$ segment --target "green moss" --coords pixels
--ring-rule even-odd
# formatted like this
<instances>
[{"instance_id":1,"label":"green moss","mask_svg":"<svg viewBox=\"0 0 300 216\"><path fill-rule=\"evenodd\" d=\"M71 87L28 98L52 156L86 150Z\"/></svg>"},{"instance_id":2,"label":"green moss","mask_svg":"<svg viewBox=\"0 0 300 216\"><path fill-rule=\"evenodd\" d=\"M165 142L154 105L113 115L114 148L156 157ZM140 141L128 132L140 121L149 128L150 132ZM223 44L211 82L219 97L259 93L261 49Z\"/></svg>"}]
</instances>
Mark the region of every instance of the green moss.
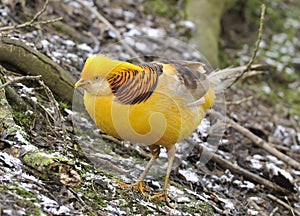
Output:
<instances>
[{"instance_id":1,"label":"green moss","mask_svg":"<svg viewBox=\"0 0 300 216\"><path fill-rule=\"evenodd\" d=\"M10 194L14 196L13 198L13 202L17 203L18 206L25 209L26 213L26 215L31 215L36 216L41 215L41 211L40 210L36 205L36 203L39 203L39 201L36 196L33 192L27 190L21 186L15 183L13 183L11 184L4 185L3 183L0 187L0 190L4 193Z\"/></svg>"},{"instance_id":2,"label":"green moss","mask_svg":"<svg viewBox=\"0 0 300 216\"><path fill-rule=\"evenodd\" d=\"M26 127L32 123L32 117L30 115L26 114L23 112L15 111L15 109L12 113L15 121L16 121L17 124L23 127Z\"/></svg>"},{"instance_id":3,"label":"green moss","mask_svg":"<svg viewBox=\"0 0 300 216\"><path fill-rule=\"evenodd\" d=\"M64 110L65 109L70 109L70 108L69 104L66 103L62 101L57 102L59 103L59 108L62 113Z\"/></svg>"},{"instance_id":4,"label":"green moss","mask_svg":"<svg viewBox=\"0 0 300 216\"><path fill-rule=\"evenodd\" d=\"M175 16L179 16L179 18L182 18L186 16L185 6L187 1L188 0L183 0L180 7L182 8L178 8L178 1L176 0L147 0L149 1L145 1L144 5L147 13L148 12L153 14L157 14L168 18L172 18Z\"/></svg>"}]
</instances>

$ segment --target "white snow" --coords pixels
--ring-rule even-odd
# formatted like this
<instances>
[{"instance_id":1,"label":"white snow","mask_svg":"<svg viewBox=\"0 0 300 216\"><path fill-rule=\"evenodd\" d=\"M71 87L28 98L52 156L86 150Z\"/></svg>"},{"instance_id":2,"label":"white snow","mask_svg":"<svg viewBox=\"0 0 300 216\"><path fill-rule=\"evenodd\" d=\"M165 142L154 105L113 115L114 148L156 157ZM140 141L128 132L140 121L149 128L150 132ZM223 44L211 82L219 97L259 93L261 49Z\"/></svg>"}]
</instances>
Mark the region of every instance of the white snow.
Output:
<instances>
[{"instance_id":1,"label":"white snow","mask_svg":"<svg viewBox=\"0 0 300 216\"><path fill-rule=\"evenodd\" d=\"M242 182L243 181L238 180L234 180L233 183L237 185L241 188L253 189L255 188L255 184L251 183L253 182L247 181L246 180Z\"/></svg>"},{"instance_id":2,"label":"white snow","mask_svg":"<svg viewBox=\"0 0 300 216\"><path fill-rule=\"evenodd\" d=\"M186 180L191 182L194 183L198 182L199 181L199 177L198 176L193 170L194 169L189 168L191 169L183 170L179 170L179 173L184 176Z\"/></svg>"},{"instance_id":3,"label":"white snow","mask_svg":"<svg viewBox=\"0 0 300 216\"><path fill-rule=\"evenodd\" d=\"M165 36L166 33L165 32L163 29L160 29L148 27L143 27L142 30L145 34L151 37L161 37Z\"/></svg>"},{"instance_id":4,"label":"white snow","mask_svg":"<svg viewBox=\"0 0 300 216\"><path fill-rule=\"evenodd\" d=\"M81 44L79 44L78 47L78 49L80 49L88 52L91 53L93 52L93 49L85 43Z\"/></svg>"},{"instance_id":5,"label":"white snow","mask_svg":"<svg viewBox=\"0 0 300 216\"><path fill-rule=\"evenodd\" d=\"M21 166L22 164L22 162L17 158L12 156L5 152L0 152L0 159L1 159L0 161L4 161L4 163L10 167L12 167L16 168Z\"/></svg>"},{"instance_id":6,"label":"white snow","mask_svg":"<svg viewBox=\"0 0 300 216\"><path fill-rule=\"evenodd\" d=\"M65 214L69 215L72 211L68 208L65 206L61 205L61 206L55 201L42 194L37 194L37 198L40 200L43 210L52 214L59 215Z\"/></svg>"},{"instance_id":7,"label":"white snow","mask_svg":"<svg viewBox=\"0 0 300 216\"><path fill-rule=\"evenodd\" d=\"M180 24L190 29L195 29L195 24L193 22L186 20L182 20L184 21L180 21Z\"/></svg>"},{"instance_id":8,"label":"white snow","mask_svg":"<svg viewBox=\"0 0 300 216\"><path fill-rule=\"evenodd\" d=\"M260 170L263 166L262 162L260 161L264 159L263 158L261 155L256 154L252 156L253 157L249 159L247 156L247 161L251 162L250 163L250 166L255 169Z\"/></svg>"},{"instance_id":9,"label":"white snow","mask_svg":"<svg viewBox=\"0 0 300 216\"><path fill-rule=\"evenodd\" d=\"M280 160L276 157L272 155L266 155L266 157L269 161L278 165L280 165L284 164L283 161Z\"/></svg>"},{"instance_id":10,"label":"white snow","mask_svg":"<svg viewBox=\"0 0 300 216\"><path fill-rule=\"evenodd\" d=\"M208 136L208 129L209 129L211 125L210 126L210 122L207 118L203 118L203 119L200 124L197 128L197 132L201 134L201 136L205 137Z\"/></svg>"},{"instance_id":11,"label":"white snow","mask_svg":"<svg viewBox=\"0 0 300 216\"><path fill-rule=\"evenodd\" d=\"M256 210L250 209L248 207L247 212L247 214L250 215L259 215L260 212Z\"/></svg>"},{"instance_id":12,"label":"white snow","mask_svg":"<svg viewBox=\"0 0 300 216\"><path fill-rule=\"evenodd\" d=\"M266 168L270 171L275 175L278 175L279 172L286 178L292 182L293 180L293 178L290 173L285 170L278 167L273 163L267 162L266 164Z\"/></svg>"}]
</instances>

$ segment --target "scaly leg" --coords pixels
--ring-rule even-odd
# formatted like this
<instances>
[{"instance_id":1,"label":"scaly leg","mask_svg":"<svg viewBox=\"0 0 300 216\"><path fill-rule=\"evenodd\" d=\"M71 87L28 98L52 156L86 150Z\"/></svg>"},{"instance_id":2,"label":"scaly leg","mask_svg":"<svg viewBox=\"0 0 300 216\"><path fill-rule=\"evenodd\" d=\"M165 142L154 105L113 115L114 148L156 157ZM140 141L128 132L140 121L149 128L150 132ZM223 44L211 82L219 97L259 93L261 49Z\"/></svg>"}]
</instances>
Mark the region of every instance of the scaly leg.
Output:
<instances>
[{"instance_id":1,"label":"scaly leg","mask_svg":"<svg viewBox=\"0 0 300 216\"><path fill-rule=\"evenodd\" d=\"M166 147L168 156L168 166L167 168L165 180L163 190L159 192L156 192L150 199L150 200L157 199L161 199L165 201L169 207L174 208L174 206L170 204L169 199L168 201L167 189L169 181L170 173L172 168L173 162L175 157L176 149L175 145L171 145L173 146Z\"/></svg>"},{"instance_id":2,"label":"scaly leg","mask_svg":"<svg viewBox=\"0 0 300 216\"><path fill-rule=\"evenodd\" d=\"M151 159L150 160L147 164L145 169L136 181L136 182L132 184L128 184L120 181L117 182L120 186L125 187L133 188L137 190L142 194L144 195L144 190L147 191L149 191L150 190L146 188L144 183L143 180L151 167L153 164L155 160L156 160L160 153L160 147L157 145L150 145L149 148L152 155Z\"/></svg>"}]
</instances>

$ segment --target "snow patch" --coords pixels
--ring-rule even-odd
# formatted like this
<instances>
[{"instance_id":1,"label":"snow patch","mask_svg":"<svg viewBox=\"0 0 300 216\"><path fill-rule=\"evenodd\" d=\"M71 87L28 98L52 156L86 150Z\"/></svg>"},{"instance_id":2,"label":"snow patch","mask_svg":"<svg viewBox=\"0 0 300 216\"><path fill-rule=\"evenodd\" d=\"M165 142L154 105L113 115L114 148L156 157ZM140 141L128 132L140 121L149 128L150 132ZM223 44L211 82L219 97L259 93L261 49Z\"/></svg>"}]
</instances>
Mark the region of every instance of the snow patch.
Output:
<instances>
[{"instance_id":1,"label":"snow patch","mask_svg":"<svg viewBox=\"0 0 300 216\"><path fill-rule=\"evenodd\" d=\"M273 163L271 163L267 162L266 164L266 168L274 174L272 175L279 175L280 172L282 176L283 175L286 179L290 180L290 182L293 182L293 178L290 173L285 170L278 167Z\"/></svg>"},{"instance_id":2,"label":"snow patch","mask_svg":"<svg viewBox=\"0 0 300 216\"><path fill-rule=\"evenodd\" d=\"M3 161L5 165L11 167L16 168L20 168L22 166L22 162L18 158L14 157L13 156L8 154L5 152L0 152L0 163L3 164Z\"/></svg>"},{"instance_id":3,"label":"snow patch","mask_svg":"<svg viewBox=\"0 0 300 216\"><path fill-rule=\"evenodd\" d=\"M199 182L199 178L197 174L193 171L194 170L190 168L186 170L179 170L179 173L184 176L186 180L191 182L194 183Z\"/></svg>"}]
</instances>

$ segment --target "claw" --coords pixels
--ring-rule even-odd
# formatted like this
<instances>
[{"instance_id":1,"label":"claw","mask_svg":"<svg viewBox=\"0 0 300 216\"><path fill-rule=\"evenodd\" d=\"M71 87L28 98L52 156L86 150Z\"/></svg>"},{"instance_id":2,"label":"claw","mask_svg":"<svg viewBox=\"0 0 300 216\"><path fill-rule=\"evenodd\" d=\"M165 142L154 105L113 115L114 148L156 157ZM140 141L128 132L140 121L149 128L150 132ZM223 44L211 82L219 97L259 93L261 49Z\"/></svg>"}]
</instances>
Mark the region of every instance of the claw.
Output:
<instances>
[{"instance_id":1,"label":"claw","mask_svg":"<svg viewBox=\"0 0 300 216\"><path fill-rule=\"evenodd\" d=\"M134 189L138 191L143 195L145 195L144 191L149 192L150 192L150 189L149 188L144 182L140 181L136 181L135 183L129 184L123 182L118 180L117 183L118 184L122 187L126 188L130 188Z\"/></svg>"},{"instance_id":2,"label":"claw","mask_svg":"<svg viewBox=\"0 0 300 216\"><path fill-rule=\"evenodd\" d=\"M170 203L168 198L167 191L164 190L159 192L154 192L154 195L150 197L150 201L151 200L157 199L165 201L169 207L175 209L175 207Z\"/></svg>"}]
</instances>

